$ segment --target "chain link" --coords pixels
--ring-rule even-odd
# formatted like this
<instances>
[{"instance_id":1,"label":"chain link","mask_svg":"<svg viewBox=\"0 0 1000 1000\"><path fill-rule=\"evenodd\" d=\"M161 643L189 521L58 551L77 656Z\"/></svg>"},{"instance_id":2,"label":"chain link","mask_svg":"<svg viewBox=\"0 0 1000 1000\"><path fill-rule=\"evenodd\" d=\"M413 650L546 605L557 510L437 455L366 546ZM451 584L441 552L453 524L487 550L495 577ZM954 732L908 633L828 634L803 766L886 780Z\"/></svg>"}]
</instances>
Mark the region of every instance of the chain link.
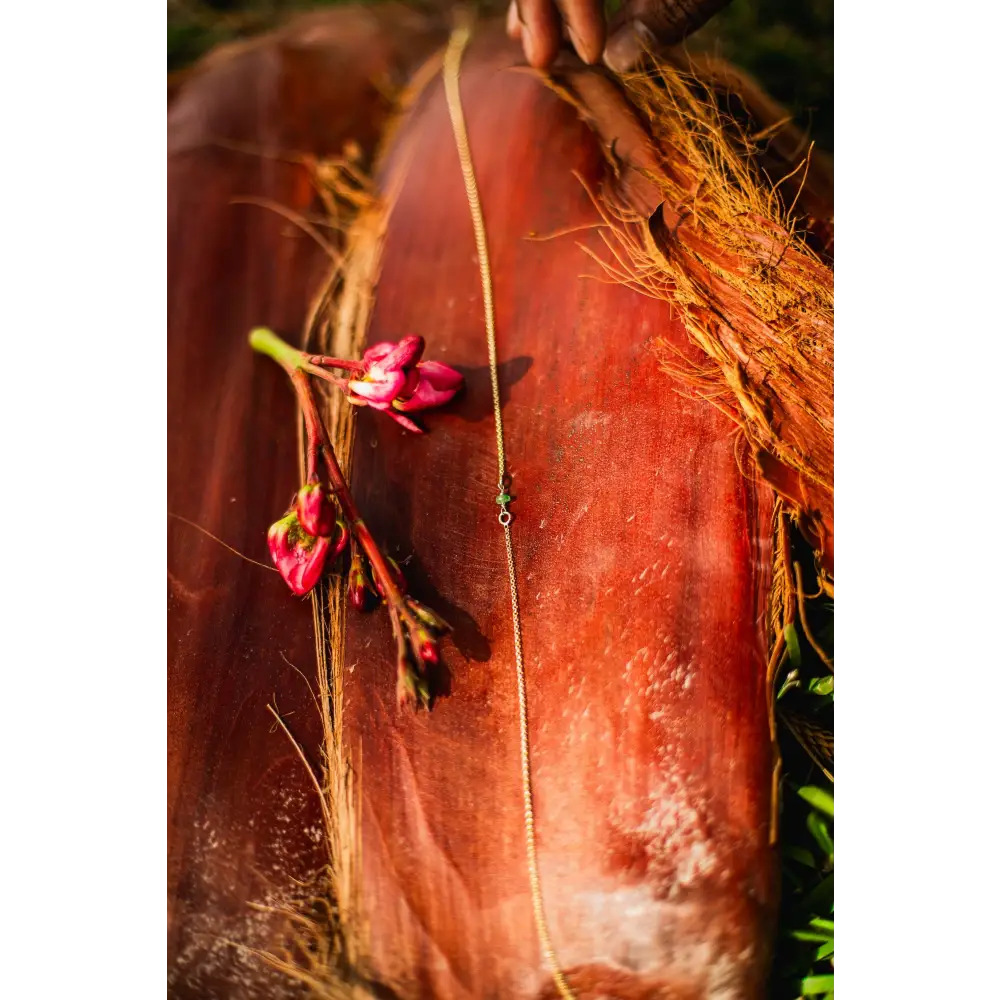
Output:
<instances>
[{"instance_id":1,"label":"chain link","mask_svg":"<svg viewBox=\"0 0 1000 1000\"><path fill-rule=\"evenodd\" d=\"M515 563L510 524L514 516L507 510L508 490L496 347L493 291L484 220L472 161L459 87L459 73L462 55L470 37L469 27L461 26L453 31L445 54L443 73L447 102L472 217L482 283L485 321L493 398L498 470L498 503L501 507L499 519L504 531L510 588L519 713L520 749L524 820L530 888L536 928L544 959L560 995L566 1000L576 999L561 969L551 938L544 910L537 855L530 758L527 697Z\"/></svg>"}]
</instances>

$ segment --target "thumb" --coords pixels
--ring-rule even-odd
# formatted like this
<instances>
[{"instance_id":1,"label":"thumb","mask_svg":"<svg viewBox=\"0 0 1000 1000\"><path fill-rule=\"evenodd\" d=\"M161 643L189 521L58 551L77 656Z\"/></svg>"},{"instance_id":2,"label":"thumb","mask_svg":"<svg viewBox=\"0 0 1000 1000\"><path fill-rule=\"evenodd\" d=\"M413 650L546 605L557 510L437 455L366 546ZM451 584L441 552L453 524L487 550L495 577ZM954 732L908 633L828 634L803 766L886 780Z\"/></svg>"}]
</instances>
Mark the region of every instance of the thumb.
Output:
<instances>
[{"instance_id":1,"label":"thumb","mask_svg":"<svg viewBox=\"0 0 1000 1000\"><path fill-rule=\"evenodd\" d=\"M645 53L677 44L708 21L711 17L728 4L730 0L626 0L623 10L616 16L610 27L610 36L604 52L604 62L612 70L619 73L631 70L639 63Z\"/></svg>"}]
</instances>

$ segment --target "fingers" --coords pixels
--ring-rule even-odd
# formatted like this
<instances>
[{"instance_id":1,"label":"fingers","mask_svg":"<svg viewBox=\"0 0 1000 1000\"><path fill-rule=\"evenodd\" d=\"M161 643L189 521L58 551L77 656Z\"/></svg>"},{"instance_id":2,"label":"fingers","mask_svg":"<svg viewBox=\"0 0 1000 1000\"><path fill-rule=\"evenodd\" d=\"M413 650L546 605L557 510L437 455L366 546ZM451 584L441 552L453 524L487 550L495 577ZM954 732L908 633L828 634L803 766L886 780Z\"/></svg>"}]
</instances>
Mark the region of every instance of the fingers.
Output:
<instances>
[{"instance_id":1,"label":"fingers","mask_svg":"<svg viewBox=\"0 0 1000 1000\"><path fill-rule=\"evenodd\" d=\"M517 0L516 12L519 12L520 35L527 61L532 66L539 69L547 68L554 60L557 54L560 40L560 21L552 0ZM512 22L508 11L508 28Z\"/></svg>"},{"instance_id":2,"label":"fingers","mask_svg":"<svg viewBox=\"0 0 1000 1000\"><path fill-rule=\"evenodd\" d=\"M570 39L579 56L585 63L592 64L597 62L601 57L604 46L606 32L603 5L599 0L556 0Z\"/></svg>"},{"instance_id":3,"label":"fingers","mask_svg":"<svg viewBox=\"0 0 1000 1000\"><path fill-rule=\"evenodd\" d=\"M627 73L639 63L644 53L648 51L655 51L657 44L656 36L652 32L642 21L626 21L609 39L604 52L604 63L616 73Z\"/></svg>"},{"instance_id":4,"label":"fingers","mask_svg":"<svg viewBox=\"0 0 1000 1000\"><path fill-rule=\"evenodd\" d=\"M605 63L615 72L625 72L634 68L645 52L679 43L691 33L701 27L716 13L728 4L730 0L625 0L623 11L615 18L604 56Z\"/></svg>"},{"instance_id":5,"label":"fingers","mask_svg":"<svg viewBox=\"0 0 1000 1000\"><path fill-rule=\"evenodd\" d=\"M511 0L507 13L506 24L506 30L509 37L515 40L520 40L522 36L520 17L517 4L517 0Z\"/></svg>"},{"instance_id":6,"label":"fingers","mask_svg":"<svg viewBox=\"0 0 1000 1000\"><path fill-rule=\"evenodd\" d=\"M645 53L680 42L727 4L730 0L625 0L622 11L614 18L609 38L605 25L603 0L512 0L507 15L507 32L510 37L521 40L529 65L541 69L549 67L556 57L564 27L581 60L590 64L597 62L603 53L604 62L615 72L626 72L635 68Z\"/></svg>"},{"instance_id":7,"label":"fingers","mask_svg":"<svg viewBox=\"0 0 1000 1000\"><path fill-rule=\"evenodd\" d=\"M512 0L507 12L506 29L510 38L522 40L528 62L537 68L548 68L557 54L563 27L581 59L590 65L599 60L603 50L606 32L601 0Z\"/></svg>"}]
</instances>

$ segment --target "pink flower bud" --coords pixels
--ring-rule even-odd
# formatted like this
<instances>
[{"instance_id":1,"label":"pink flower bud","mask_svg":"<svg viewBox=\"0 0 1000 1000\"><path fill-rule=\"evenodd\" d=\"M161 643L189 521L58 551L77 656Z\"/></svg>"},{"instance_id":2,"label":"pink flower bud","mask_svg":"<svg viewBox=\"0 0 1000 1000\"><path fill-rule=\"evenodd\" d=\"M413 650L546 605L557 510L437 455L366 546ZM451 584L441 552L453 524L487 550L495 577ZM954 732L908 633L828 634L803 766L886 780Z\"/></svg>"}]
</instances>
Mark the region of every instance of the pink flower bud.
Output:
<instances>
[{"instance_id":1,"label":"pink flower bud","mask_svg":"<svg viewBox=\"0 0 1000 1000\"><path fill-rule=\"evenodd\" d=\"M408 605L421 621L433 631L438 633L451 631L450 625L443 619L426 606L412 598L408 598Z\"/></svg>"},{"instance_id":2,"label":"pink flower bud","mask_svg":"<svg viewBox=\"0 0 1000 1000\"><path fill-rule=\"evenodd\" d=\"M348 582L347 595L349 603L358 611L364 611L368 605L370 590L360 555L355 551L348 574Z\"/></svg>"},{"instance_id":3,"label":"pink flower bud","mask_svg":"<svg viewBox=\"0 0 1000 1000\"><path fill-rule=\"evenodd\" d=\"M305 531L314 536L330 536L335 529L337 512L332 499L323 488L318 479L314 478L305 484L297 494L295 507L299 522Z\"/></svg>"},{"instance_id":4,"label":"pink flower bud","mask_svg":"<svg viewBox=\"0 0 1000 1000\"><path fill-rule=\"evenodd\" d=\"M268 533L268 544L271 557L285 582L295 594L301 596L312 590L322 576L330 548L330 537L316 537L304 531L296 514L293 510L271 526Z\"/></svg>"},{"instance_id":5,"label":"pink flower bud","mask_svg":"<svg viewBox=\"0 0 1000 1000\"><path fill-rule=\"evenodd\" d=\"M428 636L421 644L419 648L419 654L422 661L426 664L437 665L439 661L439 652L437 642L432 637Z\"/></svg>"},{"instance_id":6,"label":"pink flower bud","mask_svg":"<svg viewBox=\"0 0 1000 1000\"><path fill-rule=\"evenodd\" d=\"M402 656L397 665L397 684L396 691L398 704L401 708L410 707L416 708L422 705L427 708L430 703L430 691L426 679L415 672L406 658Z\"/></svg>"},{"instance_id":7,"label":"pink flower bud","mask_svg":"<svg viewBox=\"0 0 1000 1000\"><path fill-rule=\"evenodd\" d=\"M331 546L328 558L328 563L332 563L344 550L350 537L350 533L346 525L343 521L338 519L335 523L331 535Z\"/></svg>"}]
</instances>

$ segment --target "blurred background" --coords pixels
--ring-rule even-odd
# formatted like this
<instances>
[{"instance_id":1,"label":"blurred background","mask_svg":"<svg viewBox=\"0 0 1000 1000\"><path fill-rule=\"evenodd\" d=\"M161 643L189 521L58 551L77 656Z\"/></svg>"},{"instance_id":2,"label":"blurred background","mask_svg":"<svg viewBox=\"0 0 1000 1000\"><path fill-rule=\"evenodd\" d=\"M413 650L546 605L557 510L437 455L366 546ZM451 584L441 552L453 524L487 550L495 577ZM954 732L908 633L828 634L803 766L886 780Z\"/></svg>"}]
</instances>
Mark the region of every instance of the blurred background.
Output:
<instances>
[{"instance_id":1,"label":"blurred background","mask_svg":"<svg viewBox=\"0 0 1000 1000\"><path fill-rule=\"evenodd\" d=\"M765 89L793 113L798 124L823 150L833 153L833 0L736 0L687 41L690 49L718 54L755 76ZM293 12L359 0L168 0L167 72L182 70L218 44L251 36L271 28ZM484 12L505 13L507 0L485 0L478 5ZM440 6L442 1L422 0L412 6Z\"/></svg>"}]
</instances>

